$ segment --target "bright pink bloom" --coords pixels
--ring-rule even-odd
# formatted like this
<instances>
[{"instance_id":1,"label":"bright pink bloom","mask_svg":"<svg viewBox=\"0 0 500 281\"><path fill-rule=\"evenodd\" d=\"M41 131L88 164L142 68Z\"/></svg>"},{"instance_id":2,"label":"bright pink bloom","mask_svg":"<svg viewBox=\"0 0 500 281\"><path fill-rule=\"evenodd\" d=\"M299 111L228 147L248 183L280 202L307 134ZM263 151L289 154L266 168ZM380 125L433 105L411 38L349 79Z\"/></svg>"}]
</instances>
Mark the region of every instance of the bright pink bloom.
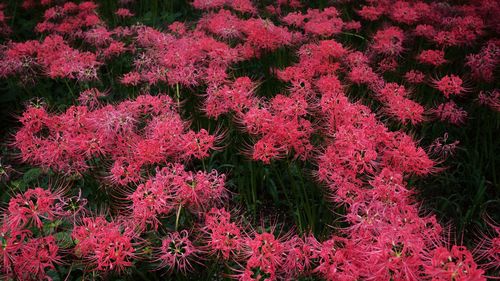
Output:
<instances>
[{"instance_id":1,"label":"bright pink bloom","mask_svg":"<svg viewBox=\"0 0 500 281\"><path fill-rule=\"evenodd\" d=\"M425 78L425 74L420 71L416 70L409 70L405 75L405 79L410 83L415 84L419 84L424 82Z\"/></svg>"},{"instance_id":2,"label":"bright pink bloom","mask_svg":"<svg viewBox=\"0 0 500 281\"><path fill-rule=\"evenodd\" d=\"M83 259L86 264L96 270L103 271L116 271L120 272L133 265L133 261L136 257L136 251L135 247L137 243L133 241L137 236L132 229L121 225L116 222L109 222L102 216L82 218L81 224L75 226L72 232L72 238L76 241L75 254Z\"/></svg>"},{"instance_id":3,"label":"bright pink bloom","mask_svg":"<svg viewBox=\"0 0 500 281\"><path fill-rule=\"evenodd\" d=\"M400 54L403 50L402 44L405 37L403 32L404 31L397 27L391 26L378 31L376 33L373 38L374 41L371 47L376 53L388 55L396 55Z\"/></svg>"},{"instance_id":4,"label":"bright pink bloom","mask_svg":"<svg viewBox=\"0 0 500 281\"><path fill-rule=\"evenodd\" d=\"M167 267L169 272L178 270L183 273L185 273L193 269L191 262L195 262L198 263L199 255L199 251L192 243L189 239L188 231L184 230L180 232L174 232L167 234L167 236L162 239L162 243L156 260L160 262L159 266L162 268Z\"/></svg>"},{"instance_id":5,"label":"bright pink bloom","mask_svg":"<svg viewBox=\"0 0 500 281\"><path fill-rule=\"evenodd\" d=\"M61 257L58 252L59 251L59 247L54 236L48 236L46 237L29 239L20 249L19 255L14 258L14 269L17 277L22 280L29 280L36 279L40 280L45 279L51 279L47 273L48 270L54 270L56 264L62 263Z\"/></svg>"},{"instance_id":6,"label":"bright pink bloom","mask_svg":"<svg viewBox=\"0 0 500 281\"><path fill-rule=\"evenodd\" d=\"M40 229L43 228L44 224L43 220L52 221L55 217L55 205L59 196L48 190L38 187L33 189L29 189L22 194L18 194L9 201L7 220L8 223L12 228L17 229L32 225Z\"/></svg>"},{"instance_id":7,"label":"bright pink bloom","mask_svg":"<svg viewBox=\"0 0 500 281\"><path fill-rule=\"evenodd\" d=\"M123 18L133 17L135 15L128 9L124 8L120 8L115 11L115 13L116 15Z\"/></svg>"},{"instance_id":8,"label":"bright pink bloom","mask_svg":"<svg viewBox=\"0 0 500 281\"><path fill-rule=\"evenodd\" d=\"M458 76L451 74L453 75L447 75L440 79L433 82L434 87L443 93L446 98L448 98L452 95L458 95L462 94L465 90L462 85L462 78L461 80Z\"/></svg>"},{"instance_id":9,"label":"bright pink bloom","mask_svg":"<svg viewBox=\"0 0 500 281\"><path fill-rule=\"evenodd\" d=\"M451 280L464 281L468 280L471 281L478 281L487 280L484 276L484 271L478 268L478 267L474 261L472 255L465 247L453 245L450 250L444 247L439 247L433 250L425 267L425 273L434 280L439 281Z\"/></svg>"},{"instance_id":10,"label":"bright pink bloom","mask_svg":"<svg viewBox=\"0 0 500 281\"><path fill-rule=\"evenodd\" d=\"M488 92L484 91L480 91L480 92L477 99L480 104L483 105L487 106L496 111L500 112L500 90L496 89Z\"/></svg>"},{"instance_id":11,"label":"bright pink bloom","mask_svg":"<svg viewBox=\"0 0 500 281\"><path fill-rule=\"evenodd\" d=\"M456 105L453 101L450 101L439 105L435 108L430 111L435 117L441 121L445 122L449 122L456 125L460 125L464 123L467 118L468 113Z\"/></svg>"},{"instance_id":12,"label":"bright pink bloom","mask_svg":"<svg viewBox=\"0 0 500 281\"><path fill-rule=\"evenodd\" d=\"M206 237L205 238L207 250L212 253L225 260L228 260L235 257L242 248L242 234L239 226L235 223L231 221L231 214L224 209L225 208L219 209L212 208L205 216L205 224L203 231Z\"/></svg>"},{"instance_id":13,"label":"bright pink bloom","mask_svg":"<svg viewBox=\"0 0 500 281\"><path fill-rule=\"evenodd\" d=\"M420 53L417 58L420 62L437 66L441 65L447 62L445 58L444 57L444 51L438 50L425 50Z\"/></svg>"}]
</instances>

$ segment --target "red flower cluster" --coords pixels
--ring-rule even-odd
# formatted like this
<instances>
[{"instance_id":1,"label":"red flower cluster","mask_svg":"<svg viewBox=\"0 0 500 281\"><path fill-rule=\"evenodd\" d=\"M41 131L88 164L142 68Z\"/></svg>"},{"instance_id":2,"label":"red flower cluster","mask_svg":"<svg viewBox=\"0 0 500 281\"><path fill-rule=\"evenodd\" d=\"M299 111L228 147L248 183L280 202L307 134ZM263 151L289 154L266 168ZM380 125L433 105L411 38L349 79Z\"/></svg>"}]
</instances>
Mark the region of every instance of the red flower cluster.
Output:
<instances>
[{"instance_id":1,"label":"red flower cluster","mask_svg":"<svg viewBox=\"0 0 500 281\"><path fill-rule=\"evenodd\" d=\"M23 280L45 280L68 260L82 265L82 270L104 277L110 272L121 274L143 261L153 263L157 270L186 274L210 260L227 265L230 277L237 280L294 280L309 274L328 280L486 280L485 271L500 269L500 227L490 222L493 233L485 234L474 251L448 241L435 215L422 215L409 178L438 173L438 161L428 155L443 157L454 152L460 141L448 142L448 133L431 143L428 154L407 131L435 120L460 125L466 122L469 114L463 93L475 91L468 81L484 83L474 101L500 112L500 92L494 83L500 57L500 41L489 34L500 30L500 24L490 14L500 10L491 0L470 1L465 5L418 1L368 0L357 4L334 0L336 7L302 10L299 0L280 0L262 10L250 0L194 0L191 4L202 16L197 22L174 22L163 30L139 24L109 28L100 16L95 2L67 3L58 6L45 1L24 1L25 8L40 4L47 9L36 28L42 38L23 42L6 41L0 50L0 77L19 76L23 82L39 79L74 79L81 92L76 103L58 114L39 104L30 104L19 118L20 127L14 135L13 145L23 162L68 177L86 175L101 184L115 186L117 202L107 202L109 213L92 214L81 195L71 196L71 191L34 188L13 194L0 220L0 274ZM266 165L284 158L310 163L333 204L344 207L343 228L332 230L327 236L297 235L265 220L259 228L230 209L232 196L231 174L224 175L204 162L222 141L222 134L190 129L185 102L194 102L212 121L235 122L252 142L247 154ZM264 97L257 91L260 77L237 69L238 62L250 61L286 86ZM443 73L433 80L429 70L441 70L452 64L454 51L474 44L478 48L463 59L470 73ZM110 78L134 96L106 105L101 99L114 97L98 90ZM284 49L294 53L293 63L271 65L263 63L270 56L279 57ZM119 57L129 61L125 71L113 75L110 58ZM114 12L121 22L134 15L133 5L122 5ZM3 9L0 5L0 36L9 30ZM203 171L195 171L192 160L202 160ZM422 88L437 102L426 104ZM345 11L355 9L354 20ZM420 43L426 50L415 50Z\"/></svg>"},{"instance_id":2,"label":"red flower cluster","mask_svg":"<svg viewBox=\"0 0 500 281\"><path fill-rule=\"evenodd\" d=\"M68 78L82 80L88 80L97 79L97 70L100 64L97 60L95 54L90 52L82 52L76 49L71 48L61 36L57 35L52 35L45 38L43 42L33 41L28 41L21 43L12 43L3 54L2 58L0 76L19 75L25 80L34 79L32 76L42 74L52 78Z\"/></svg>"},{"instance_id":3,"label":"red flower cluster","mask_svg":"<svg viewBox=\"0 0 500 281\"><path fill-rule=\"evenodd\" d=\"M218 136L211 135L203 129L198 132L188 130L186 124L177 113L172 99L164 95L158 96L142 95L133 100L125 101L115 106L108 105L92 110L85 106L73 106L64 113L59 115L48 113L44 107L30 106L20 119L23 126L17 133L15 137L15 146L20 149L22 160L33 164L67 173L81 173L90 168L90 160L96 157L110 157L114 161L110 170L110 179L117 184L123 185L132 182L138 182L141 178L141 168L146 165L163 163L169 159L179 160L193 157L201 159L208 156L208 151L214 148Z\"/></svg>"}]
</instances>

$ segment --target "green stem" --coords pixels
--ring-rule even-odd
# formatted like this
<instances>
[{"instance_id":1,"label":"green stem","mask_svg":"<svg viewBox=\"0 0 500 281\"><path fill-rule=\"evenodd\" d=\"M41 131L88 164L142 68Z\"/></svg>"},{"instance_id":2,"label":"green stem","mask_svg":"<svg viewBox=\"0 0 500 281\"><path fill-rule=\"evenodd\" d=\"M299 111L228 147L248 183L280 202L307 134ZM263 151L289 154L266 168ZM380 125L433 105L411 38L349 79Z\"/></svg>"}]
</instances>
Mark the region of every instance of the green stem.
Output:
<instances>
[{"instance_id":1,"label":"green stem","mask_svg":"<svg viewBox=\"0 0 500 281\"><path fill-rule=\"evenodd\" d=\"M342 32L341 34L353 36L361 39L366 41L366 37L365 39L363 36L356 34L348 32Z\"/></svg>"},{"instance_id":2,"label":"green stem","mask_svg":"<svg viewBox=\"0 0 500 281\"><path fill-rule=\"evenodd\" d=\"M67 273L65 280L64 278L64 281L67 281L72 271L73 265L73 263L72 263L68 271L68 275Z\"/></svg>"},{"instance_id":3,"label":"green stem","mask_svg":"<svg viewBox=\"0 0 500 281\"><path fill-rule=\"evenodd\" d=\"M68 82L68 79L63 79L67 88L68 88L68 90L73 98L77 98L76 97L73 91Z\"/></svg>"},{"instance_id":4,"label":"green stem","mask_svg":"<svg viewBox=\"0 0 500 281\"><path fill-rule=\"evenodd\" d=\"M179 205L176 215L175 227L175 231L179 230L178 229L179 222L180 216L181 211L183 206L184 205L180 204Z\"/></svg>"},{"instance_id":5,"label":"green stem","mask_svg":"<svg viewBox=\"0 0 500 281\"><path fill-rule=\"evenodd\" d=\"M180 109L180 90L179 83L176 83L176 99L178 108Z\"/></svg>"}]
</instances>

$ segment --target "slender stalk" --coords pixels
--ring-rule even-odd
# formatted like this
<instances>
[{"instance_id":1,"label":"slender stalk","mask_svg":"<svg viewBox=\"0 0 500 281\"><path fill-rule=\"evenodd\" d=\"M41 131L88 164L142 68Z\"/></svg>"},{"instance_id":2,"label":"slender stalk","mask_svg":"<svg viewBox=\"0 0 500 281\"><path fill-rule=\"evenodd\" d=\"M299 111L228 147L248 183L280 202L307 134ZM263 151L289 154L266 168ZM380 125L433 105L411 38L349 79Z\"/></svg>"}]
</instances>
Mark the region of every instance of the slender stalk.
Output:
<instances>
[{"instance_id":1,"label":"slender stalk","mask_svg":"<svg viewBox=\"0 0 500 281\"><path fill-rule=\"evenodd\" d=\"M363 36L356 34L348 32L342 32L341 34L353 36L361 39L365 41L366 41L366 37L365 39Z\"/></svg>"},{"instance_id":2,"label":"slender stalk","mask_svg":"<svg viewBox=\"0 0 500 281\"><path fill-rule=\"evenodd\" d=\"M178 229L179 222L180 216L182 209L183 205L181 204L180 203L176 214L175 229L176 232Z\"/></svg>"},{"instance_id":3,"label":"slender stalk","mask_svg":"<svg viewBox=\"0 0 500 281\"><path fill-rule=\"evenodd\" d=\"M180 90L179 83L176 83L176 96L177 106L180 111Z\"/></svg>"}]
</instances>

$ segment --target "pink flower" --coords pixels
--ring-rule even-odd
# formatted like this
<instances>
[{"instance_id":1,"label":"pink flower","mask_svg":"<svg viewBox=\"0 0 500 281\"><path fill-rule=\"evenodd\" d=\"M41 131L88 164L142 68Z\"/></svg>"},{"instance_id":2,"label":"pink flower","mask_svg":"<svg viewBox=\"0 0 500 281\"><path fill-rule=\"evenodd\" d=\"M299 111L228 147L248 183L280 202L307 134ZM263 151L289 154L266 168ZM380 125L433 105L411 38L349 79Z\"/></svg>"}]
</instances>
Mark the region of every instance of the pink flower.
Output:
<instances>
[{"instance_id":1,"label":"pink flower","mask_svg":"<svg viewBox=\"0 0 500 281\"><path fill-rule=\"evenodd\" d=\"M484 271L478 268L477 264L474 261L472 255L465 247L453 245L450 250L444 247L439 247L431 251L429 258L425 267L425 273L434 280L439 281L450 280L450 279L462 281L468 280L473 281L487 280L484 276Z\"/></svg>"},{"instance_id":2,"label":"pink flower","mask_svg":"<svg viewBox=\"0 0 500 281\"><path fill-rule=\"evenodd\" d=\"M116 15L123 18L133 17L135 15L128 9L124 8L120 8L115 11L115 13Z\"/></svg>"},{"instance_id":3,"label":"pink flower","mask_svg":"<svg viewBox=\"0 0 500 281\"><path fill-rule=\"evenodd\" d=\"M424 50L419 54L417 58L420 62L437 66L441 65L447 62L445 58L444 57L444 51L438 50Z\"/></svg>"},{"instance_id":4,"label":"pink flower","mask_svg":"<svg viewBox=\"0 0 500 281\"><path fill-rule=\"evenodd\" d=\"M136 233L128 227L123 226L116 222L109 222L101 215L96 217L83 217L80 225L76 225L72 232L72 237L76 242L75 251L76 255L83 258L85 263L93 267L93 269L100 271L116 271L120 272L133 265L133 261L136 257L136 249L133 247L137 244L133 241L136 237Z\"/></svg>"},{"instance_id":5,"label":"pink flower","mask_svg":"<svg viewBox=\"0 0 500 281\"><path fill-rule=\"evenodd\" d=\"M371 6L365 5L360 8L362 9L357 11L360 16L364 19L368 20L373 21L377 20L384 12L384 11L383 7Z\"/></svg>"},{"instance_id":6,"label":"pink flower","mask_svg":"<svg viewBox=\"0 0 500 281\"><path fill-rule=\"evenodd\" d=\"M1 226L0 231L0 240L2 243L0 249L0 272L3 274L12 275L15 269L14 267L16 260L16 258L21 250L24 246L25 241L30 238L32 233L28 230L22 230L14 228L10 226L4 222Z\"/></svg>"},{"instance_id":7,"label":"pink flower","mask_svg":"<svg viewBox=\"0 0 500 281\"><path fill-rule=\"evenodd\" d=\"M55 206L58 196L50 191L38 187L33 189L29 189L22 194L18 194L9 201L8 214L7 213L8 223L14 229L22 228L31 224L40 229L43 228L44 224L43 220L52 221L55 217Z\"/></svg>"},{"instance_id":8,"label":"pink flower","mask_svg":"<svg viewBox=\"0 0 500 281\"><path fill-rule=\"evenodd\" d=\"M494 78L494 72L496 67L500 61L500 44L492 40L488 42L481 50L478 54L471 54L467 55L466 60L466 65L471 69L471 73L474 78L481 81L492 82Z\"/></svg>"},{"instance_id":9,"label":"pink flower","mask_svg":"<svg viewBox=\"0 0 500 281\"><path fill-rule=\"evenodd\" d=\"M222 200L226 196L225 181L225 175L223 174L219 175L217 171L213 169L210 173L198 171L197 173L185 172L182 171L180 175L174 175L172 188L175 195L175 199L179 201L179 203L196 212L208 209L212 205Z\"/></svg>"},{"instance_id":10,"label":"pink flower","mask_svg":"<svg viewBox=\"0 0 500 281\"><path fill-rule=\"evenodd\" d=\"M402 44L405 37L403 32L404 31L397 27L391 26L377 31L373 38L374 41L371 47L374 51L380 54L391 55L396 55L400 54L403 50Z\"/></svg>"},{"instance_id":11,"label":"pink flower","mask_svg":"<svg viewBox=\"0 0 500 281\"><path fill-rule=\"evenodd\" d=\"M433 81L433 83L434 87L443 93L446 98L448 98L452 95L459 95L465 91L465 90L462 85L462 78L461 80L458 76L451 74L453 75L447 75L442 78L438 80Z\"/></svg>"},{"instance_id":12,"label":"pink flower","mask_svg":"<svg viewBox=\"0 0 500 281\"><path fill-rule=\"evenodd\" d=\"M167 234L167 236L162 239L162 245L158 250L157 259L160 263L158 267L163 268L167 267L169 272L178 271L184 273L193 269L191 262L199 263L199 251L192 243L189 239L189 235L186 229L180 232L174 232Z\"/></svg>"},{"instance_id":13,"label":"pink flower","mask_svg":"<svg viewBox=\"0 0 500 281\"><path fill-rule=\"evenodd\" d=\"M456 105L453 101L448 101L450 102L443 103L439 105L435 108L430 111L435 117L441 121L446 122L450 122L451 124L460 125L464 123L468 115L466 111Z\"/></svg>"},{"instance_id":14,"label":"pink flower","mask_svg":"<svg viewBox=\"0 0 500 281\"><path fill-rule=\"evenodd\" d=\"M492 91L480 91L480 92L477 99L479 103L479 104L487 106L496 111L500 112L500 92L497 88Z\"/></svg>"},{"instance_id":15,"label":"pink flower","mask_svg":"<svg viewBox=\"0 0 500 281\"><path fill-rule=\"evenodd\" d=\"M425 78L425 74L420 71L416 70L411 70L406 73L405 74L405 79L410 83L415 84L419 84L424 82Z\"/></svg>"},{"instance_id":16,"label":"pink flower","mask_svg":"<svg viewBox=\"0 0 500 281\"><path fill-rule=\"evenodd\" d=\"M490 233L483 233L477 247L475 252L479 253L479 260L483 261L483 268L488 269L492 268L496 271L500 266L500 226L496 225L488 216L486 219L486 222L493 231L490 231Z\"/></svg>"},{"instance_id":17,"label":"pink flower","mask_svg":"<svg viewBox=\"0 0 500 281\"><path fill-rule=\"evenodd\" d=\"M141 77L140 73L134 72L131 72L124 74L120 81L122 84L127 85L137 86L141 81Z\"/></svg>"},{"instance_id":18,"label":"pink flower","mask_svg":"<svg viewBox=\"0 0 500 281\"><path fill-rule=\"evenodd\" d=\"M205 216L205 225L202 230L205 234L204 240L205 240L207 251L208 251L224 260L228 260L237 256L242 248L242 234L239 226L235 223L231 221L231 214L223 208L221 209L212 208Z\"/></svg>"},{"instance_id":19,"label":"pink flower","mask_svg":"<svg viewBox=\"0 0 500 281\"><path fill-rule=\"evenodd\" d=\"M14 269L17 277L23 280L30 280L31 278L35 278L39 280L50 278L46 271L55 269L55 265L62 263L61 257L58 252L59 248L53 235L45 237L29 239L20 249L19 255L14 258Z\"/></svg>"},{"instance_id":20,"label":"pink flower","mask_svg":"<svg viewBox=\"0 0 500 281\"><path fill-rule=\"evenodd\" d=\"M80 95L78 98L79 104L87 106L91 109L96 109L101 103L98 99L105 97L107 93L104 93L95 88L91 88L80 93Z\"/></svg>"},{"instance_id":21,"label":"pink flower","mask_svg":"<svg viewBox=\"0 0 500 281\"><path fill-rule=\"evenodd\" d=\"M451 141L448 140L448 133L445 133L443 137L439 137L434 140L429 147L428 150L431 155L437 155L443 157L445 160L447 156L452 155L454 154L460 142L459 140Z\"/></svg>"},{"instance_id":22,"label":"pink flower","mask_svg":"<svg viewBox=\"0 0 500 281\"><path fill-rule=\"evenodd\" d=\"M413 6L413 5L408 2L404 1L396 1L393 5L392 9L391 10L390 17L395 21L400 23L411 24L412 24L418 21L420 16L418 12Z\"/></svg>"}]
</instances>

